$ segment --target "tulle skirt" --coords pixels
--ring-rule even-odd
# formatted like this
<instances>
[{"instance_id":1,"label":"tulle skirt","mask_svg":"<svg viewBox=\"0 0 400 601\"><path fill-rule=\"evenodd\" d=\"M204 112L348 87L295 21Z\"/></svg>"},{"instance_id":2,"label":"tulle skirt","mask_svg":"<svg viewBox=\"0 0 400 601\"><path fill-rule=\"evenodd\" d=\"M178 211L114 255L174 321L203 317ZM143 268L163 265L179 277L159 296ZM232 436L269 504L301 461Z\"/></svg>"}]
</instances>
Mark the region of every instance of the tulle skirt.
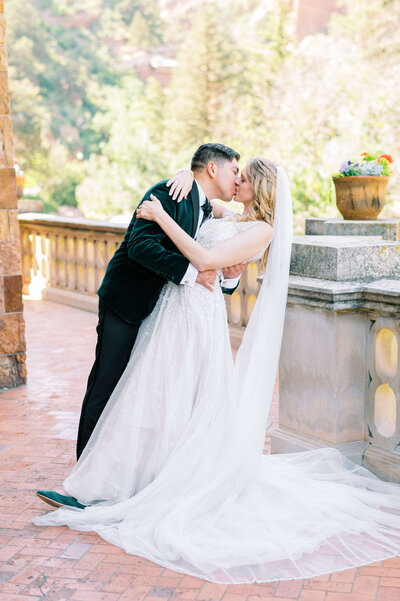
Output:
<instances>
[{"instance_id":1,"label":"tulle skirt","mask_svg":"<svg viewBox=\"0 0 400 601\"><path fill-rule=\"evenodd\" d=\"M384 482L331 448L280 455L265 455L250 451L240 421L244 419L243 406L239 414L224 302L219 288L213 294L197 285L194 289L167 284L154 311L142 325L130 362L110 400L80 460L64 484L66 490L81 501L92 505L84 510L60 509L34 519L36 525L67 525L76 530L96 532L106 540L123 548L128 553L144 557L167 568L219 583L262 582L310 577L370 563L400 554L400 485ZM247 411L253 411L250 398Z\"/></svg>"}]
</instances>

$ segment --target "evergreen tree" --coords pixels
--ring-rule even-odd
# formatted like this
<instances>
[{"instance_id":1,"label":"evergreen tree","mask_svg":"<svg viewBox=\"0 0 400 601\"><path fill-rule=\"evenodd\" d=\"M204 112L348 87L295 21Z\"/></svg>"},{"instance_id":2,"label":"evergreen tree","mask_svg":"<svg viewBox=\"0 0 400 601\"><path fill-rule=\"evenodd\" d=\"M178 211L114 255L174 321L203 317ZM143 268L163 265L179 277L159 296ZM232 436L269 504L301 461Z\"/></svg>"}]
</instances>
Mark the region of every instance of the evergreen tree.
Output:
<instances>
[{"instance_id":1,"label":"evergreen tree","mask_svg":"<svg viewBox=\"0 0 400 601\"><path fill-rule=\"evenodd\" d=\"M178 153L177 160L187 159L193 148L206 141L225 138L231 134L230 119L224 106L230 98L234 98L240 85L241 75L243 69L242 58L225 19L224 9L216 10L215 3L208 1L196 12L190 29L177 55L178 64L173 75L172 82L168 90L167 141L173 154Z\"/></svg>"},{"instance_id":2,"label":"evergreen tree","mask_svg":"<svg viewBox=\"0 0 400 601\"><path fill-rule=\"evenodd\" d=\"M164 25L159 14L158 2L155 0L139 0L137 4L134 14L128 30L127 41L136 47L147 50L158 46L163 43L164 29Z\"/></svg>"}]
</instances>

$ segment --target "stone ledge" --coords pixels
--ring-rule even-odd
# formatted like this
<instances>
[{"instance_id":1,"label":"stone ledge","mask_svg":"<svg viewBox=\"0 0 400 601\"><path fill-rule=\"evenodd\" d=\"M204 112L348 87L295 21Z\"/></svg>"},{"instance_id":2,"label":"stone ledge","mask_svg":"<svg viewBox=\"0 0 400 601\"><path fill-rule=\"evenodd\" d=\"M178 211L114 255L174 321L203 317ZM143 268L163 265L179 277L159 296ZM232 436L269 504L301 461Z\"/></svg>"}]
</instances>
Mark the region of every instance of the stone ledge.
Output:
<instances>
[{"instance_id":1,"label":"stone ledge","mask_svg":"<svg viewBox=\"0 0 400 601\"><path fill-rule=\"evenodd\" d=\"M98 299L97 295L95 296L86 295L81 293L60 289L54 288L45 288L42 293L43 299L54 302L70 306L79 309L94 313L98 313Z\"/></svg>"},{"instance_id":2,"label":"stone ledge","mask_svg":"<svg viewBox=\"0 0 400 601\"><path fill-rule=\"evenodd\" d=\"M362 440L335 445L312 437L296 431L282 425L279 425L271 434L271 453L275 454L301 452L322 448L331 447L340 451L344 456L360 465L363 463L363 457L365 450L368 446L368 442Z\"/></svg>"},{"instance_id":3,"label":"stone ledge","mask_svg":"<svg viewBox=\"0 0 400 601\"><path fill-rule=\"evenodd\" d=\"M339 235L354 236L378 236L384 240L391 240L393 241L400 240L400 219L355 220L345 220L342 218L307 218L305 221L305 231L306 235L330 235L335 236Z\"/></svg>"},{"instance_id":4,"label":"stone ledge","mask_svg":"<svg viewBox=\"0 0 400 601\"><path fill-rule=\"evenodd\" d=\"M290 274L335 281L370 280L385 278L395 278L400 276L400 242L384 241L377 237L353 236L316 236L295 236L293 241L291 259Z\"/></svg>"},{"instance_id":5,"label":"stone ledge","mask_svg":"<svg viewBox=\"0 0 400 601\"><path fill-rule=\"evenodd\" d=\"M400 453L392 450L384 449L375 445L369 444L365 452L364 457L365 465L369 470L382 479L394 482L400 483Z\"/></svg>"},{"instance_id":6,"label":"stone ledge","mask_svg":"<svg viewBox=\"0 0 400 601\"><path fill-rule=\"evenodd\" d=\"M333 311L380 310L387 314L396 315L400 314L400 280L383 279L367 282L354 281L350 282L321 281L320 279L290 275L289 280L288 303L324 309Z\"/></svg>"},{"instance_id":7,"label":"stone ledge","mask_svg":"<svg viewBox=\"0 0 400 601\"><path fill-rule=\"evenodd\" d=\"M395 297L400 296L400 280L396 280L388 279L390 280L381 279L376 281L365 284L364 287L365 293L372 294L384 294Z\"/></svg>"},{"instance_id":8,"label":"stone ledge","mask_svg":"<svg viewBox=\"0 0 400 601\"><path fill-rule=\"evenodd\" d=\"M107 221L95 220L80 218L72 219L68 217L55 216L37 213L23 213L18 215L18 218L20 225L39 226L45 226L46 228L59 228L63 230L67 229L72 230L84 230L92 232L112 233L124 235L129 223L115 223Z\"/></svg>"}]
</instances>

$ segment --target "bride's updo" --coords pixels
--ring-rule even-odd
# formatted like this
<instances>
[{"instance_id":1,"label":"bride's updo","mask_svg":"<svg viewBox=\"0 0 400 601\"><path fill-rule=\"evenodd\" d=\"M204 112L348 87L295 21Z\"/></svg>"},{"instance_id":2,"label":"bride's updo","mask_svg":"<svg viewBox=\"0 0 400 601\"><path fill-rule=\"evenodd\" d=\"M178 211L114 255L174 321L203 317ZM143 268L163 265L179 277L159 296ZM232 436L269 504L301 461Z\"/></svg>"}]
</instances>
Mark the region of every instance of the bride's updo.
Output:
<instances>
[{"instance_id":1,"label":"bride's updo","mask_svg":"<svg viewBox=\"0 0 400 601\"><path fill-rule=\"evenodd\" d=\"M261 157L257 157L249 160L246 166L246 174L254 192L254 199L244 221L253 220L263 220L273 227L276 196L277 174L277 166L270 160ZM261 259L260 271L264 272L268 255L268 248Z\"/></svg>"}]
</instances>

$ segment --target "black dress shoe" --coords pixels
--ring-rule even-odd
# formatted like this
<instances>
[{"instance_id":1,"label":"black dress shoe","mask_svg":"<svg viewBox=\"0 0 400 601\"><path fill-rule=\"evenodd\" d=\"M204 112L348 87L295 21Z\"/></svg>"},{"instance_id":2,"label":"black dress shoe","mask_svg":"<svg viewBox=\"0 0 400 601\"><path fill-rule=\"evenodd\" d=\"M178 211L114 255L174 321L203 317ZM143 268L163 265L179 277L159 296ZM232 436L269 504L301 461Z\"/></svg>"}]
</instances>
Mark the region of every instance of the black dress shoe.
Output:
<instances>
[{"instance_id":1,"label":"black dress shoe","mask_svg":"<svg viewBox=\"0 0 400 601\"><path fill-rule=\"evenodd\" d=\"M38 490L36 493L38 497L48 504L52 506L57 508L61 507L72 508L84 509L86 506L78 502L76 498L69 496L63 495L54 491Z\"/></svg>"}]
</instances>

